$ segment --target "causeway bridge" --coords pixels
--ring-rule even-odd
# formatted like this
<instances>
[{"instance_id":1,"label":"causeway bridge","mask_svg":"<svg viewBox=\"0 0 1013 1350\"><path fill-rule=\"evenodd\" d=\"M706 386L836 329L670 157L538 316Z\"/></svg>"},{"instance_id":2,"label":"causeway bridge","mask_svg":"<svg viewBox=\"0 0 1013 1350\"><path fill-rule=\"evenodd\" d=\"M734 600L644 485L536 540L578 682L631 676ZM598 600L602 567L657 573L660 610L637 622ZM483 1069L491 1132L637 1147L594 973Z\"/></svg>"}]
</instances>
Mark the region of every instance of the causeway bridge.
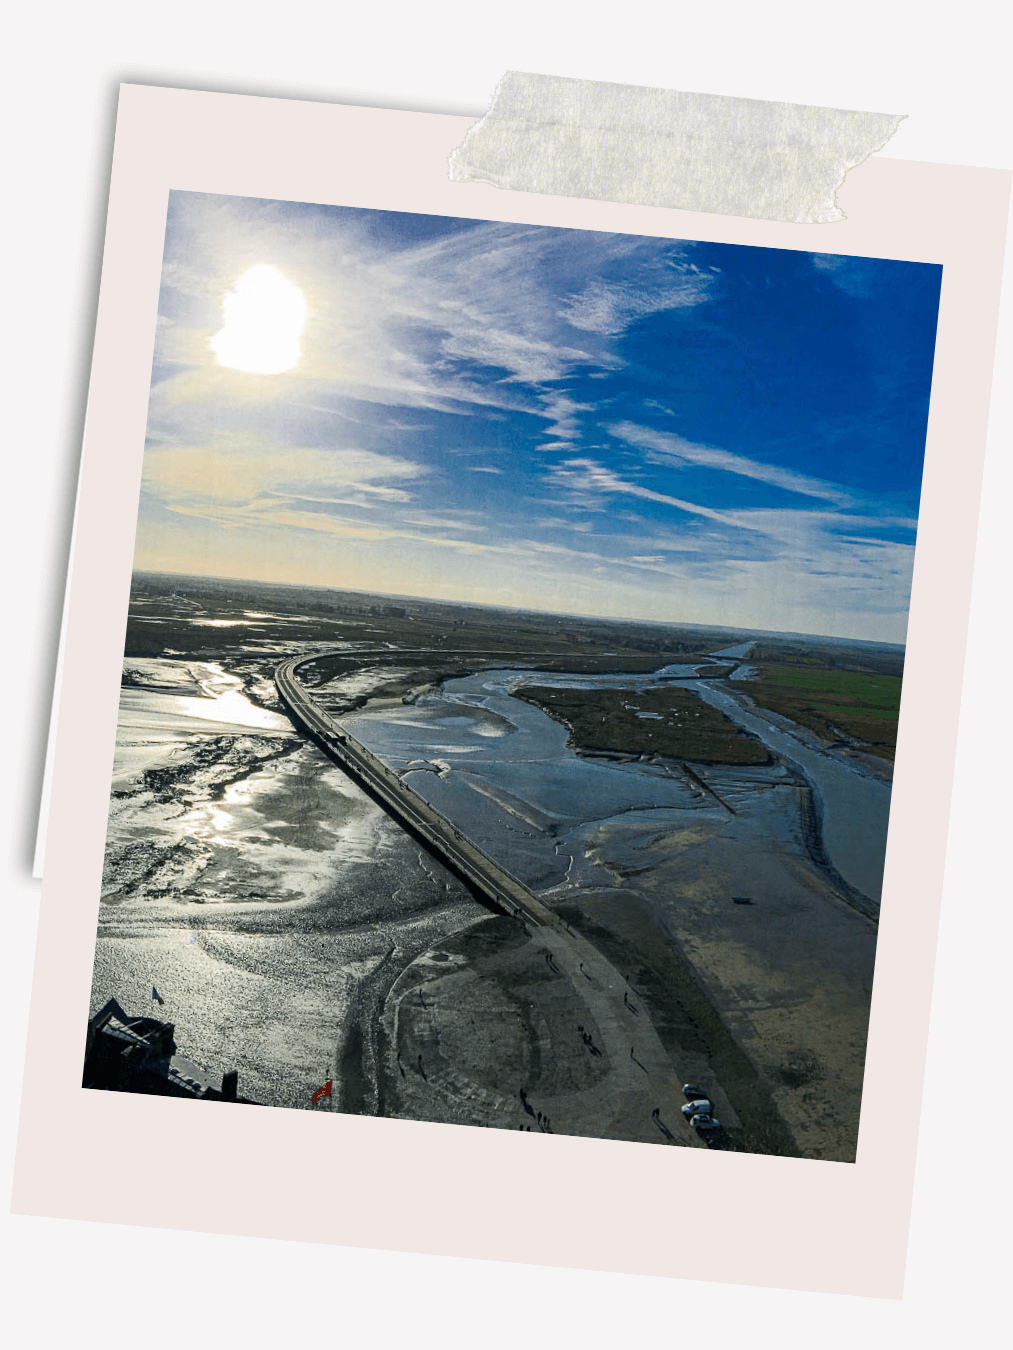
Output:
<instances>
[{"instance_id":1,"label":"causeway bridge","mask_svg":"<svg viewBox=\"0 0 1013 1350\"><path fill-rule=\"evenodd\" d=\"M639 996L598 948L566 924L532 892L461 833L321 707L295 675L298 669L329 654L323 652L288 660L276 668L275 681L281 701L295 724L337 762L400 823L497 910L521 921L552 972L566 982L586 1011L583 1022L594 1027L605 1073L597 1084L582 1091L555 1094L542 1102L563 1133L601 1135L652 1142L702 1148L708 1144L692 1130L671 1131L663 1121L681 1122L681 1080ZM510 1094L492 1094L470 1082L466 1090L472 1109L484 1123L500 1125L518 1111ZM553 1052L567 1058L588 1053L576 1034L584 1029L578 1025ZM678 1052L686 1077L707 1068L700 1056ZM716 1100L725 1120L738 1121L720 1087ZM439 1001L429 1004L425 1018L439 1019ZM488 1097L493 1101L484 1115L476 1103ZM459 1087L444 1085L451 1098L459 1091Z\"/></svg>"},{"instance_id":2,"label":"causeway bridge","mask_svg":"<svg viewBox=\"0 0 1013 1350\"><path fill-rule=\"evenodd\" d=\"M276 669L275 682L281 701L292 720L386 807L391 815L426 843L443 862L480 892L494 908L520 919L532 928L561 926L556 915L527 888L469 840L366 747L352 737L339 721L328 714L296 678L298 667L314 663L327 652L287 660Z\"/></svg>"}]
</instances>

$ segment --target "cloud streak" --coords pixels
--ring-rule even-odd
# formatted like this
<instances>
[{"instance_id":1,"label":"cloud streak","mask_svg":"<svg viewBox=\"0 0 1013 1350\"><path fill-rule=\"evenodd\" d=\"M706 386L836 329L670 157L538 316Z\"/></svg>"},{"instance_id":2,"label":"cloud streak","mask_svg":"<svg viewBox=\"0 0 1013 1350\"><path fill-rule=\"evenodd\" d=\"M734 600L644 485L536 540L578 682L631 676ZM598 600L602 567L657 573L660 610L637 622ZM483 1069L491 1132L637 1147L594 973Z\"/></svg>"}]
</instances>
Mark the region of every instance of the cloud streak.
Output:
<instances>
[{"instance_id":1,"label":"cloud streak","mask_svg":"<svg viewBox=\"0 0 1013 1350\"><path fill-rule=\"evenodd\" d=\"M570 459L552 471L552 479L578 497L593 498L597 494L613 494L626 495L669 506L686 513L723 524L748 529L763 529L762 525L752 523L746 518L748 513L730 513L717 510L627 481L611 470L589 459Z\"/></svg>"},{"instance_id":2,"label":"cloud streak","mask_svg":"<svg viewBox=\"0 0 1013 1350\"><path fill-rule=\"evenodd\" d=\"M609 426L609 431L618 439L647 452L645 457L648 462L678 467L694 466L736 475L764 483L790 493L819 498L844 507L853 504L853 496L839 486L721 449L693 444L676 435L658 432L629 422L623 422Z\"/></svg>"}]
</instances>

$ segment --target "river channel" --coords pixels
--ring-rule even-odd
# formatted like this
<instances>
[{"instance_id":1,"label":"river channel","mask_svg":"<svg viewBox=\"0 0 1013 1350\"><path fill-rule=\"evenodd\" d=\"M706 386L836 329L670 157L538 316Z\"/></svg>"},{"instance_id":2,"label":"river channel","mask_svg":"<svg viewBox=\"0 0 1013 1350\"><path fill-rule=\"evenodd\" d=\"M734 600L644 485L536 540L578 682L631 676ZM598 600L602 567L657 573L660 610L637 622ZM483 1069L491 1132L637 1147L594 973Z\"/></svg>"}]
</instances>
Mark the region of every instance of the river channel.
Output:
<instances>
[{"instance_id":1,"label":"river channel","mask_svg":"<svg viewBox=\"0 0 1013 1350\"><path fill-rule=\"evenodd\" d=\"M523 683L576 688L623 688L631 691L674 684L692 691L759 738L784 762L762 770L712 769L740 789L762 789L782 782L788 770L810 783L821 819L824 847L833 866L849 885L878 904L881 889L891 787L832 751L823 751L792 734L783 718L776 722L743 706L715 682L695 678L698 667L671 666L647 676L572 676L513 669L486 671L446 682L440 691L420 698L414 705L373 706L342 718L351 733L395 769L413 789L532 888L541 892L566 884L607 884L604 876L596 876L593 851L574 847L574 830L640 812L649 824L713 808L676 767L659 762L580 755L567 746L568 730L537 708L512 696Z\"/></svg>"}]
</instances>

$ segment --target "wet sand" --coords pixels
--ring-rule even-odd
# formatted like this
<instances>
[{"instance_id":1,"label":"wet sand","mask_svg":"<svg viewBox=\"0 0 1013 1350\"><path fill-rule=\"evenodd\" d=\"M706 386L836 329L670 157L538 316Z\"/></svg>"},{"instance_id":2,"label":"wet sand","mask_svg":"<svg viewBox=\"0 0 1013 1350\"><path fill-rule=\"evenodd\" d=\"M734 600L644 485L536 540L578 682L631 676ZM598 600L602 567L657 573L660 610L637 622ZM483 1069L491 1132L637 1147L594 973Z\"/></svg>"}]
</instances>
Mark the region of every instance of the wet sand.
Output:
<instances>
[{"instance_id":1,"label":"wet sand","mask_svg":"<svg viewBox=\"0 0 1013 1350\"><path fill-rule=\"evenodd\" d=\"M180 694L125 691L106 849L105 883L96 950L92 1005L96 1009L112 994L127 1009L148 1012L153 984L166 1002L158 1014L173 1022L179 1051L216 1075L237 1067L243 1093L271 1106L308 1107L313 1089L330 1076L356 1109L369 1109L362 1086L366 1036L357 1057L344 1051L357 1017L377 1024L384 990L431 943L486 915L464 888L411 840L323 754L294 733L288 720L241 700L227 681L218 702L204 697L195 717L192 682L172 663L148 662L147 678ZM361 993L381 965L385 972L370 1006ZM346 1089L334 1065L344 1063L353 1082Z\"/></svg>"},{"instance_id":2,"label":"wet sand","mask_svg":"<svg viewBox=\"0 0 1013 1350\"><path fill-rule=\"evenodd\" d=\"M733 1146L842 1161L855 1159L876 939L876 924L852 902L813 836L813 780L798 761L821 752L790 741L798 756L753 768L701 765L686 773L677 764L579 756L566 748L566 730L537 709L509 697L509 675L487 672L446 686L441 697L420 700L414 708L364 710L347 719L352 730L408 776L414 788L509 867L627 969L637 970L652 1019L668 1037L673 1061L685 1065L687 1048L696 1047L698 1075L728 1093L744 1125ZM846 775L859 786L858 815L890 787L827 756L829 776ZM849 868L855 879L875 880L877 844L874 838L863 856L872 860L865 874ZM836 858L848 865L848 851L837 849Z\"/></svg>"},{"instance_id":3,"label":"wet sand","mask_svg":"<svg viewBox=\"0 0 1013 1350\"><path fill-rule=\"evenodd\" d=\"M587 848L614 883L561 897L560 909L638 973L657 1023L689 1015L700 1031L700 1049L754 1133L764 1134L764 1119L786 1125L794 1147L775 1149L828 1160L853 1161L855 1157L877 932L875 924L840 899L819 868L806 860L798 797L800 789L789 782L774 790L747 792L727 769L707 776L736 807L735 818L718 806L706 807L674 827L670 818L618 818L570 840L574 853ZM743 1066L725 1040L723 1027L750 1062Z\"/></svg>"},{"instance_id":4,"label":"wet sand","mask_svg":"<svg viewBox=\"0 0 1013 1350\"><path fill-rule=\"evenodd\" d=\"M167 1002L159 1014L174 1022L180 1051L215 1074L238 1067L242 1092L267 1104L307 1108L313 1088L333 1077L336 1109L520 1129L540 1128L668 1143L697 1143L668 1104L657 1127L630 1064L598 1063L576 1029L596 1037L593 1012L541 949L489 912L270 706L262 675L245 673L246 688L264 695L251 703L235 670L221 665L150 660L133 664L122 704L93 995L95 1008L112 993L128 1008L147 1012L153 983ZM349 726L465 832L530 886L626 973L673 1066L708 1085L726 1122L722 1146L846 1161L854 1158L876 927L841 900L806 835L806 779L791 762L739 769L577 756L566 748L566 729L517 699L498 675L487 672L405 705L393 701L350 716Z\"/></svg>"}]
</instances>

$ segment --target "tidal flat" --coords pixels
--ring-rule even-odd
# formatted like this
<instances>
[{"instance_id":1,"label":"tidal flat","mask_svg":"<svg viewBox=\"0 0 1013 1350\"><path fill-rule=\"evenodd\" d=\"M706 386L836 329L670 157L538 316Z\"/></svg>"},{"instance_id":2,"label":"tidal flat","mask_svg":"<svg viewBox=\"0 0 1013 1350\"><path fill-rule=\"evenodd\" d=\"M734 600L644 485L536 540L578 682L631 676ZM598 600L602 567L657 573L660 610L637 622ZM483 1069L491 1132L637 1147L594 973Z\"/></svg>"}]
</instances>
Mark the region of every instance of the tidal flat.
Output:
<instances>
[{"instance_id":1,"label":"tidal flat","mask_svg":"<svg viewBox=\"0 0 1013 1350\"><path fill-rule=\"evenodd\" d=\"M849 1162L855 1155L889 795L888 764L752 702L739 659L771 656L749 634L612 625L534 615L505 621L494 613L330 593L326 597L150 577L135 585L127 643L95 967L93 1007L112 995L132 1011L147 1012L157 985L182 1053L214 1074L237 1067L243 1093L268 1105L309 1108L312 1089L331 1077L339 1110L519 1129L532 1128L668 1144L698 1142L681 1122L651 1117L616 1065L587 1047L599 1037L582 991L408 834L290 722L276 702L272 670L285 657L324 653L300 672L314 696L461 831L512 872L620 971L672 1070L707 1084L726 1127L711 1146ZM529 698L533 688L554 690L570 709L606 698L618 743L589 747ZM733 753L706 758L707 740L652 747L649 734L674 708L682 718L699 710ZM816 651L831 671L843 663L873 677L898 673L903 653L836 646ZM823 788L845 772L850 798Z\"/></svg>"},{"instance_id":2,"label":"tidal flat","mask_svg":"<svg viewBox=\"0 0 1013 1350\"><path fill-rule=\"evenodd\" d=\"M136 664L128 660L111 801L93 986L93 1008L113 994L126 1008L147 1012L154 984L166 1000L163 1015L174 1022L180 1052L217 1075L237 1067L247 1095L272 1106L306 1106L306 1085L329 1077L371 974L398 950L405 960L483 913L459 883L407 838L365 794L278 714L247 701L216 662L219 689L205 687L205 706L195 713L193 688L205 674L200 662L149 660L146 673L159 692L138 697Z\"/></svg>"}]
</instances>

